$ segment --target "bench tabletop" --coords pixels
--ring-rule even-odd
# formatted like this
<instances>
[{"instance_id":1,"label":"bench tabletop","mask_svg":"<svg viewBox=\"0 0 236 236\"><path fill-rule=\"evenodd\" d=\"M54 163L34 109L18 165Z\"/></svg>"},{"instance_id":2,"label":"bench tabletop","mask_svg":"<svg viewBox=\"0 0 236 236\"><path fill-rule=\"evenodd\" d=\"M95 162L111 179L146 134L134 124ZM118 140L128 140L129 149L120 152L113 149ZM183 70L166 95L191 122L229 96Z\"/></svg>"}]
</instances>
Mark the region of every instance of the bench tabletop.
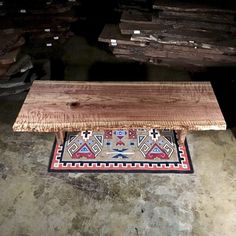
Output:
<instances>
[{"instance_id":1,"label":"bench tabletop","mask_svg":"<svg viewBox=\"0 0 236 236\"><path fill-rule=\"evenodd\" d=\"M76 131L90 129L136 128L145 128L174 129L179 130L183 129L192 130L222 130L226 129L226 124L223 116L212 88L210 82L154 82L140 83L86 82L50 81L34 81L34 82L26 98L13 127L14 131L56 132L61 131Z\"/></svg>"}]
</instances>

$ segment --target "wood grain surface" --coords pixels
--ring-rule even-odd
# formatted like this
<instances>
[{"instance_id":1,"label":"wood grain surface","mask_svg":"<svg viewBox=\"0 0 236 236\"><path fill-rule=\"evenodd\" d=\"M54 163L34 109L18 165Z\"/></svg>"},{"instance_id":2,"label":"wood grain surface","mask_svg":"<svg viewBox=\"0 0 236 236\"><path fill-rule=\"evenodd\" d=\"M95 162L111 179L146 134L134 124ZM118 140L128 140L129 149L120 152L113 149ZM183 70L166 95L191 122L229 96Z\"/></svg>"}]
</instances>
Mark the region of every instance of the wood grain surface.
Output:
<instances>
[{"instance_id":1,"label":"wood grain surface","mask_svg":"<svg viewBox=\"0 0 236 236\"><path fill-rule=\"evenodd\" d=\"M235 14L236 12L235 8L235 4L233 4L229 1L225 1L223 4L216 1L215 1L210 5L208 4L206 0L205 3L197 3L197 1L195 1L196 3L185 1L186 2L175 0L155 0L154 4L153 5L153 9L164 10L176 11L185 12L207 12L224 13L228 13Z\"/></svg>"},{"instance_id":2,"label":"wood grain surface","mask_svg":"<svg viewBox=\"0 0 236 236\"><path fill-rule=\"evenodd\" d=\"M13 131L47 132L72 131L76 131L88 129L101 129L151 127L162 129L164 128L180 130L226 130L226 124L215 96L210 83L206 82L174 82L120 83L108 82L104 83L94 82L35 81L34 81L13 127Z\"/></svg>"},{"instance_id":3,"label":"wood grain surface","mask_svg":"<svg viewBox=\"0 0 236 236\"><path fill-rule=\"evenodd\" d=\"M135 54L153 57L162 58L166 58L176 60L176 59L197 60L207 64L209 62L218 62L218 65L230 65L234 66L236 63L236 57L234 56L223 55L204 52L200 52L197 50L185 50L181 50L177 48L172 48L172 50L166 49L157 48L150 46L142 47L130 45L129 46L125 45L119 45L114 49L113 53L116 54Z\"/></svg>"}]
</instances>

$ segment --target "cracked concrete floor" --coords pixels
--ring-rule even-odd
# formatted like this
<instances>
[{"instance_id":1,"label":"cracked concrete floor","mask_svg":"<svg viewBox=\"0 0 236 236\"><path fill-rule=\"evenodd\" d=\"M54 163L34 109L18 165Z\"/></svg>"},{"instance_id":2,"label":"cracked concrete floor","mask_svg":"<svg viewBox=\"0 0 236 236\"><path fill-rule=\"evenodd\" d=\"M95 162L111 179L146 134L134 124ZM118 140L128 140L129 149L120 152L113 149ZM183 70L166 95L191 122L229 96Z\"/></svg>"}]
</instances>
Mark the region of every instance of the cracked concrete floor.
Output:
<instances>
[{"instance_id":1,"label":"cracked concrete floor","mask_svg":"<svg viewBox=\"0 0 236 236\"><path fill-rule=\"evenodd\" d=\"M19 235L23 236L42 235L49 236L53 235L92 236L96 235L107 236L183 236L197 235L202 236L209 235L232 236L236 234L236 140L231 130L215 132L192 132L187 136L195 172L190 175L166 174L64 174L48 173L47 168L54 138L52 134L13 133L11 127L17 115L24 98L24 94L10 99L1 99L0 108L0 236L7 236Z\"/></svg>"}]
</instances>

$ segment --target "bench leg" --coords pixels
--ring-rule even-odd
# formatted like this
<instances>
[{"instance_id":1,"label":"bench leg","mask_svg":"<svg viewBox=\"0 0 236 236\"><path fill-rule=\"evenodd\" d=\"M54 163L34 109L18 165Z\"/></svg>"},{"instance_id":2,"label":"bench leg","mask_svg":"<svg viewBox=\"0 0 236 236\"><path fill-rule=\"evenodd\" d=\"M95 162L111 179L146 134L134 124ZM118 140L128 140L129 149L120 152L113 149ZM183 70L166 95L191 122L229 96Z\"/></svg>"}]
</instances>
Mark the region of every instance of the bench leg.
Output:
<instances>
[{"instance_id":1,"label":"bench leg","mask_svg":"<svg viewBox=\"0 0 236 236\"><path fill-rule=\"evenodd\" d=\"M187 130L177 130L178 137L179 145L184 145L185 139L187 134Z\"/></svg>"},{"instance_id":2,"label":"bench leg","mask_svg":"<svg viewBox=\"0 0 236 236\"><path fill-rule=\"evenodd\" d=\"M62 145L64 143L65 133L64 131L60 131L56 133L57 144L60 145Z\"/></svg>"}]
</instances>

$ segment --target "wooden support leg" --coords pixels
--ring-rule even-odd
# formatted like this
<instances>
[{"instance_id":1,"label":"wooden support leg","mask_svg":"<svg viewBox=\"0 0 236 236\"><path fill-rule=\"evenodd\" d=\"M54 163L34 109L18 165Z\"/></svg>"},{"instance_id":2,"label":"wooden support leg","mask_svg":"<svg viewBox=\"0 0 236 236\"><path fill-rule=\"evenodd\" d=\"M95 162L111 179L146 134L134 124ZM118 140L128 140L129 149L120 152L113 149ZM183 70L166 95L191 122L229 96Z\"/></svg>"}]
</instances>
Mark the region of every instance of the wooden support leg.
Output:
<instances>
[{"instance_id":1,"label":"wooden support leg","mask_svg":"<svg viewBox=\"0 0 236 236\"><path fill-rule=\"evenodd\" d=\"M179 130L177 131L178 137L179 145L184 145L185 139L187 134L187 130Z\"/></svg>"},{"instance_id":2,"label":"wooden support leg","mask_svg":"<svg viewBox=\"0 0 236 236\"><path fill-rule=\"evenodd\" d=\"M56 133L56 137L58 145L62 145L64 143L65 133L64 131L60 131Z\"/></svg>"}]
</instances>

